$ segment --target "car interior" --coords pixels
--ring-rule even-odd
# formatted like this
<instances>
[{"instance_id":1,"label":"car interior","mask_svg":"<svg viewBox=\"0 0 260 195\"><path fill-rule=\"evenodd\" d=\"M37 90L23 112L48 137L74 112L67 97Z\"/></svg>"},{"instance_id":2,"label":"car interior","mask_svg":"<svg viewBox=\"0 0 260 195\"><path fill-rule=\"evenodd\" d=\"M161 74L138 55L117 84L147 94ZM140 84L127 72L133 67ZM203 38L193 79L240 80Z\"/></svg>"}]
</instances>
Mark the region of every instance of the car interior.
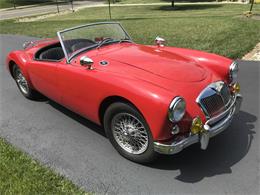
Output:
<instances>
[{"instance_id":1,"label":"car interior","mask_svg":"<svg viewBox=\"0 0 260 195\"><path fill-rule=\"evenodd\" d=\"M40 49L40 50L36 52L35 57L36 60L45 61L58 61L62 60L65 56L62 48L60 43L58 42L59 43L52 44ZM64 41L64 44L68 51L66 52L71 53L72 53L83 48L88 47L96 43L97 42L87 39L71 39L73 40L68 40Z\"/></svg>"},{"instance_id":2,"label":"car interior","mask_svg":"<svg viewBox=\"0 0 260 195\"><path fill-rule=\"evenodd\" d=\"M60 43L54 43L56 44L49 45L43 48L42 48L36 52L35 57L36 60L51 61L59 61L65 57L65 56Z\"/></svg>"}]
</instances>

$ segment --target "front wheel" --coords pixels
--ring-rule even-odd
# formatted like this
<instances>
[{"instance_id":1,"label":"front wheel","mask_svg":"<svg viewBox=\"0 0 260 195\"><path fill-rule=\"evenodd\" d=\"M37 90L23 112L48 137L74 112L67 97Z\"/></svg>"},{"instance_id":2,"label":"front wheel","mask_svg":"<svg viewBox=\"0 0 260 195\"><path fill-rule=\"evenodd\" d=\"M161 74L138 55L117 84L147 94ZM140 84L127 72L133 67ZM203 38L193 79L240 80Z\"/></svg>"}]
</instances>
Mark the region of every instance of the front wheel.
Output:
<instances>
[{"instance_id":1,"label":"front wheel","mask_svg":"<svg viewBox=\"0 0 260 195\"><path fill-rule=\"evenodd\" d=\"M12 68L12 73L18 87L20 91L26 98L35 100L36 98L37 100L40 96L40 94L36 91L31 88L28 82L22 72L20 68L15 64L14 64Z\"/></svg>"},{"instance_id":2,"label":"front wheel","mask_svg":"<svg viewBox=\"0 0 260 195\"><path fill-rule=\"evenodd\" d=\"M124 103L114 103L106 110L104 118L104 126L107 135L110 141L115 148L121 155L130 160L135 162L142 163L147 163L151 162L156 159L157 154L154 152L152 136L148 125L143 117L132 105Z\"/></svg>"}]
</instances>

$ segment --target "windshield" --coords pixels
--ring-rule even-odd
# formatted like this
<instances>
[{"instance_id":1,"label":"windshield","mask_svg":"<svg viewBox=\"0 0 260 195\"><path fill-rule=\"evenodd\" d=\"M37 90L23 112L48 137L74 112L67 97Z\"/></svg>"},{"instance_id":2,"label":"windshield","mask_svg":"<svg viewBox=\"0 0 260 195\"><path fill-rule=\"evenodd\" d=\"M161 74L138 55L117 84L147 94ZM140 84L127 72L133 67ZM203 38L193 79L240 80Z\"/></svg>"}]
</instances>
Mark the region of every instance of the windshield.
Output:
<instances>
[{"instance_id":1,"label":"windshield","mask_svg":"<svg viewBox=\"0 0 260 195\"><path fill-rule=\"evenodd\" d=\"M98 48L102 46L107 44L116 43L124 41L131 41L130 37L119 23L109 22L105 23L98 23L79 26L61 31L57 33L59 38L67 60L69 62L71 58L72 58L83 51L94 48Z\"/></svg>"}]
</instances>

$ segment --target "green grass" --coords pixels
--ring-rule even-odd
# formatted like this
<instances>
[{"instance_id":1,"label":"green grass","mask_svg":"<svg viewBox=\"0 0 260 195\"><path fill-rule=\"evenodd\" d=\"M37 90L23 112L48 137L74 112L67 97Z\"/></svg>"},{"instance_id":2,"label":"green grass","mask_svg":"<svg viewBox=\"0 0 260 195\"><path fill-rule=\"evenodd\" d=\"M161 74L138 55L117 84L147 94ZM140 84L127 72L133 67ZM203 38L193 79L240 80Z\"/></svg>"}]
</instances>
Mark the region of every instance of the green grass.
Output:
<instances>
[{"instance_id":1,"label":"green grass","mask_svg":"<svg viewBox=\"0 0 260 195\"><path fill-rule=\"evenodd\" d=\"M25 154L15 148L9 144L0 137L0 194L63 194L86 194L85 192L63 177L54 173L53 171L39 164L37 161L33 160Z\"/></svg>"},{"instance_id":2,"label":"green grass","mask_svg":"<svg viewBox=\"0 0 260 195\"><path fill-rule=\"evenodd\" d=\"M0 9L3 8L10 8L14 7L14 3L15 1L15 6L23 6L36 4L45 3L49 3L54 1L52 0L0 0Z\"/></svg>"},{"instance_id":3,"label":"green grass","mask_svg":"<svg viewBox=\"0 0 260 195\"><path fill-rule=\"evenodd\" d=\"M241 17L243 12L248 10L248 5L179 5L177 9L173 10L170 6L149 6L138 6L116 7L112 7L112 16L113 20L121 22L132 37L135 42L143 44L152 44L155 37L159 35L165 38L169 46L173 46L191 48L219 54L232 58L239 58L252 49L260 40L260 20L255 20ZM86 9L73 13L49 18L39 21L18 23L14 20L5 21L1 21L0 33L28 35L39 37L52 37L56 36L56 31L77 25L99 21L108 21L108 9L104 8L92 8ZM260 13L260 5L255 4L254 13Z\"/></svg>"}]
</instances>

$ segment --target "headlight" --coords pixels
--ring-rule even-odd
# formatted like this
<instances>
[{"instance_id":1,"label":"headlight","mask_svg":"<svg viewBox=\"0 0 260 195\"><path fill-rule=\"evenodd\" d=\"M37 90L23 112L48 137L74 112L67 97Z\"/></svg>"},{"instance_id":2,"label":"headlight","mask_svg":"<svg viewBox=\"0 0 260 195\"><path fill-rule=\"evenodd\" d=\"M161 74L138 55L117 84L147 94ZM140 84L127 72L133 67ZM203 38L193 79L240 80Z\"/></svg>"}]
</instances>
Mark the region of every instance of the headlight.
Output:
<instances>
[{"instance_id":1,"label":"headlight","mask_svg":"<svg viewBox=\"0 0 260 195\"><path fill-rule=\"evenodd\" d=\"M186 109L186 105L185 100L181 97L178 96L174 98L169 107L168 114L169 120L172 122L176 122L180 121L183 117L185 113Z\"/></svg>"},{"instance_id":2,"label":"headlight","mask_svg":"<svg viewBox=\"0 0 260 195\"><path fill-rule=\"evenodd\" d=\"M230 65L229 70L229 76L231 81L233 81L237 78L238 72L239 71L238 64L235 62L234 62Z\"/></svg>"}]
</instances>

